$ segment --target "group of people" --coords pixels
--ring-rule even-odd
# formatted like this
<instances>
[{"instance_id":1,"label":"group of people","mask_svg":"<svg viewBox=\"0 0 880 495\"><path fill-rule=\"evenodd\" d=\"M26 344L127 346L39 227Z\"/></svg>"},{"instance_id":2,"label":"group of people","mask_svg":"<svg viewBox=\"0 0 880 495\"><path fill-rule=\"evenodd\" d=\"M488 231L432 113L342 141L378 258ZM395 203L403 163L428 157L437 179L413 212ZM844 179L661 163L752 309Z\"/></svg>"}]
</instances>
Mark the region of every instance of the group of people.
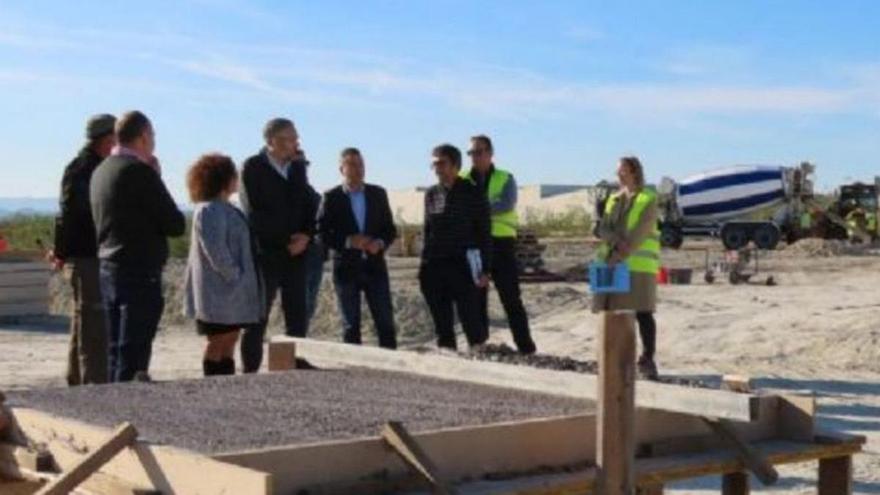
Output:
<instances>
[{"instance_id":1,"label":"group of people","mask_svg":"<svg viewBox=\"0 0 880 495\"><path fill-rule=\"evenodd\" d=\"M240 338L241 369L248 374L260 369L269 312L279 292L287 336L306 337L326 259L332 254L332 274L344 343L361 344L361 300L365 298L375 324L380 347L397 348L397 335L385 252L398 236L385 189L365 182L365 160L358 148L344 148L339 157L341 184L319 195L309 183L307 172L309 162L301 148L296 125L289 119L273 118L263 128L264 147L238 169L230 157L216 152L199 157L188 170L186 184L193 207L191 239L184 283L184 311L207 341L202 363L205 375L235 374L235 350ZM152 346L163 310L162 272L169 255L167 238L185 234L186 221L163 182L161 165L155 156L155 134L151 121L142 112L132 111L117 117L107 114L93 116L86 125L86 145L65 169L51 261L67 275L73 289L74 301L67 380L71 385L148 379ZM432 166L438 182L426 191L420 287L430 311L439 348L456 349L455 314L471 347L483 345L489 337L488 286L493 282L505 309L516 346L525 355L536 351L520 292L515 246L518 222L516 210L517 186L512 174L494 166L492 140L480 134L469 139L470 170L463 170L461 150L446 143L432 149ZM238 192L240 208L230 200Z\"/></svg>"}]
</instances>

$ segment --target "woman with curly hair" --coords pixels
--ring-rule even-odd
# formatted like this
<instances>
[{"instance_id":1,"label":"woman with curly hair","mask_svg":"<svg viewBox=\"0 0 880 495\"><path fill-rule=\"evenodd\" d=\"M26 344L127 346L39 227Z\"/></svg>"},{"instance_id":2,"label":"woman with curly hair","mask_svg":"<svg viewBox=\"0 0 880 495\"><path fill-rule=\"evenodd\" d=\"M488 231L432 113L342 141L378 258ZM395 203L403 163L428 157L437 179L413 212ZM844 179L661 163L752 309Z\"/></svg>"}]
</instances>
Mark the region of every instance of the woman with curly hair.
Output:
<instances>
[{"instance_id":1,"label":"woman with curly hair","mask_svg":"<svg viewBox=\"0 0 880 495\"><path fill-rule=\"evenodd\" d=\"M184 314L195 319L197 331L208 338L202 366L205 376L235 374L234 352L241 328L259 321L264 313L261 281L254 259L255 250L248 222L242 212L230 203L229 199L237 190L238 178L234 162L226 155L208 154L198 159L188 171L187 182L190 196L195 205L190 247L185 279Z\"/></svg>"}]
</instances>

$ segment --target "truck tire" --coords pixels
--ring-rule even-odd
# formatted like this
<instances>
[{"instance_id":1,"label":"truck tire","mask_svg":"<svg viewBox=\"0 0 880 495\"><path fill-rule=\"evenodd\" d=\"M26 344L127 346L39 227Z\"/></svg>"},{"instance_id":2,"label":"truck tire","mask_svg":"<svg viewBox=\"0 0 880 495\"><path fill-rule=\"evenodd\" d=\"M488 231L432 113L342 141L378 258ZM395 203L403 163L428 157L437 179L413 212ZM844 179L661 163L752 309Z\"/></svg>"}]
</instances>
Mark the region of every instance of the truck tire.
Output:
<instances>
[{"instance_id":1,"label":"truck tire","mask_svg":"<svg viewBox=\"0 0 880 495\"><path fill-rule=\"evenodd\" d=\"M770 222L757 227L753 233L752 237L755 244L759 249L774 250L780 241L781 233L778 227Z\"/></svg>"},{"instance_id":2,"label":"truck tire","mask_svg":"<svg viewBox=\"0 0 880 495\"><path fill-rule=\"evenodd\" d=\"M672 226L665 226L661 228L660 235L660 242L662 247L674 249L680 248L683 242L683 236L679 228Z\"/></svg>"},{"instance_id":3,"label":"truck tire","mask_svg":"<svg viewBox=\"0 0 880 495\"><path fill-rule=\"evenodd\" d=\"M737 250L745 247L749 240L748 232L745 226L734 224L729 224L722 227L720 234L721 239L724 246L727 250Z\"/></svg>"}]
</instances>

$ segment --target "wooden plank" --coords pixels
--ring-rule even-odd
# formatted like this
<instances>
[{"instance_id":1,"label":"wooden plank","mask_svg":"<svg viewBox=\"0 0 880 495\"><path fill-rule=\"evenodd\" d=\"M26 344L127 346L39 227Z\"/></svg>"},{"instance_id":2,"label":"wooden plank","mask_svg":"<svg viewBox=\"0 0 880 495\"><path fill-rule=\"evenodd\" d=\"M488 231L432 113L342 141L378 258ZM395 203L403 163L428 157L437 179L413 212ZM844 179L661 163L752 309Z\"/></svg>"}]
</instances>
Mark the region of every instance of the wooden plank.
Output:
<instances>
[{"instance_id":1,"label":"wooden plank","mask_svg":"<svg viewBox=\"0 0 880 495\"><path fill-rule=\"evenodd\" d=\"M730 374L722 375L721 386L722 389L742 393L752 393L752 388L751 380L748 376L742 375Z\"/></svg>"},{"instance_id":2,"label":"wooden plank","mask_svg":"<svg viewBox=\"0 0 880 495\"><path fill-rule=\"evenodd\" d=\"M160 491L150 488L141 487L99 472L93 474L71 492L78 495L163 495ZM22 468L15 474L15 479L27 480L33 482L37 481L43 484L51 482L60 477L58 473L38 472ZM1 480L0 488L5 488ZM37 489L27 493L34 494Z\"/></svg>"},{"instance_id":3,"label":"wooden plank","mask_svg":"<svg viewBox=\"0 0 880 495\"><path fill-rule=\"evenodd\" d=\"M297 344L293 342L270 342L268 346L268 371L285 371L295 369L296 365L296 348Z\"/></svg>"},{"instance_id":4,"label":"wooden plank","mask_svg":"<svg viewBox=\"0 0 880 495\"><path fill-rule=\"evenodd\" d=\"M636 491L636 495L664 495L664 485L648 485L641 487L637 487Z\"/></svg>"},{"instance_id":5,"label":"wooden plank","mask_svg":"<svg viewBox=\"0 0 880 495\"><path fill-rule=\"evenodd\" d=\"M818 483L818 495L851 495L853 492L852 459L851 455L833 457L820 460L819 464Z\"/></svg>"},{"instance_id":6,"label":"wooden plank","mask_svg":"<svg viewBox=\"0 0 880 495\"><path fill-rule=\"evenodd\" d=\"M0 260L0 277L4 277L8 274L27 272L40 272L49 273L51 272L51 268L48 263L42 261L18 262L7 262Z\"/></svg>"},{"instance_id":7,"label":"wooden plank","mask_svg":"<svg viewBox=\"0 0 880 495\"><path fill-rule=\"evenodd\" d=\"M472 427L453 428L412 434L427 456L444 469L442 473L447 480L478 479L489 473L514 473L531 471L537 466L569 466L589 463L595 456L595 416L582 415L569 417L540 419ZM399 481L412 479L409 469L395 453L391 452L383 439L376 437L290 446L214 455L216 459L273 474L274 493L387 493L393 491ZM369 483L379 479L382 483Z\"/></svg>"},{"instance_id":8,"label":"wooden plank","mask_svg":"<svg viewBox=\"0 0 880 495\"><path fill-rule=\"evenodd\" d=\"M476 361L434 354L422 354L408 351L390 350L366 346L353 346L345 344L284 336L274 336L272 342L296 342L298 356L320 364L357 366L430 376L447 379L592 400L597 398L598 377L594 375L510 365L500 363ZM755 395L734 393L727 391L687 387L640 380L636 387L636 407L744 421L757 421L762 397Z\"/></svg>"},{"instance_id":9,"label":"wooden plank","mask_svg":"<svg viewBox=\"0 0 880 495\"><path fill-rule=\"evenodd\" d=\"M46 286L47 288L50 278L50 272L42 272L30 271L28 272L6 273L0 274L0 287L13 287L36 286Z\"/></svg>"},{"instance_id":10,"label":"wooden plank","mask_svg":"<svg viewBox=\"0 0 880 495\"><path fill-rule=\"evenodd\" d=\"M264 495L271 494L272 478L269 474L221 462L200 454L172 447L150 444L138 441L132 448L121 452L101 468L101 472L137 486L156 490L166 493L178 493ZM88 452L98 447L110 433L108 429L26 408L12 408L13 415L22 432L33 442L44 444L62 470L70 469Z\"/></svg>"},{"instance_id":11,"label":"wooden plank","mask_svg":"<svg viewBox=\"0 0 880 495\"><path fill-rule=\"evenodd\" d=\"M25 301L25 302L46 300L49 296L49 290L48 285L39 285L12 287L4 287L0 286L0 300L4 303L18 302Z\"/></svg>"},{"instance_id":12,"label":"wooden plank","mask_svg":"<svg viewBox=\"0 0 880 495\"><path fill-rule=\"evenodd\" d=\"M812 441L815 436L815 425L816 403L815 396L811 395L807 396L787 395L780 396L779 409L779 430L782 437L790 440L807 441Z\"/></svg>"},{"instance_id":13,"label":"wooden plank","mask_svg":"<svg viewBox=\"0 0 880 495\"><path fill-rule=\"evenodd\" d=\"M39 451L23 446L6 443L0 443L0 462L9 463L13 463L22 468L37 471L47 471L53 469L53 463L51 454L45 451Z\"/></svg>"},{"instance_id":14,"label":"wooden plank","mask_svg":"<svg viewBox=\"0 0 880 495\"><path fill-rule=\"evenodd\" d=\"M425 479L430 485L435 495L450 495L456 493L448 485L441 475L439 470L430 458L400 422L392 421L387 423L382 433L383 439L404 461L408 465Z\"/></svg>"},{"instance_id":15,"label":"wooden plank","mask_svg":"<svg viewBox=\"0 0 880 495\"><path fill-rule=\"evenodd\" d=\"M414 433L413 436L449 480L479 479L488 474L508 474L530 472L537 466L554 468L594 463L596 455L596 417L591 414L558 418L548 418ZM411 480L407 467L389 451L379 436L371 438L279 447L215 455L216 459L273 474L275 493L295 493L302 490L329 494L334 487L340 493L388 493L398 480ZM636 410L636 440L642 443L663 442L679 436L711 435L711 430L699 417L648 409ZM777 397L769 396L762 399L761 419L755 422L733 423L738 433L752 442L777 437ZM365 480L383 480L368 485Z\"/></svg>"},{"instance_id":16,"label":"wooden plank","mask_svg":"<svg viewBox=\"0 0 880 495\"><path fill-rule=\"evenodd\" d=\"M0 316L4 316L8 317L13 316L24 316L43 315L48 314L49 310L48 304L48 300L30 302L6 303L0 302Z\"/></svg>"},{"instance_id":17,"label":"wooden plank","mask_svg":"<svg viewBox=\"0 0 880 495\"><path fill-rule=\"evenodd\" d=\"M103 466L124 449L130 446L136 441L138 433L134 426L126 422L119 426L103 443L83 457L74 465L40 490L36 495L64 495L70 492Z\"/></svg>"},{"instance_id":18,"label":"wooden plank","mask_svg":"<svg viewBox=\"0 0 880 495\"><path fill-rule=\"evenodd\" d=\"M151 488L139 486L99 472L94 474L82 483L76 491L85 495L162 495L162 492Z\"/></svg>"},{"instance_id":19,"label":"wooden plank","mask_svg":"<svg viewBox=\"0 0 880 495\"><path fill-rule=\"evenodd\" d=\"M605 311L603 315L603 322L600 329L598 345L598 376L597 455L596 464L598 489L604 495L631 495L634 489L635 430L635 332L633 316L629 314L617 314Z\"/></svg>"},{"instance_id":20,"label":"wooden plank","mask_svg":"<svg viewBox=\"0 0 880 495\"><path fill-rule=\"evenodd\" d=\"M704 418L704 420L716 434L738 453L744 464L763 484L768 485L774 484L778 479L778 473L771 463L759 452L738 435L735 429L727 422L723 420Z\"/></svg>"},{"instance_id":21,"label":"wooden plank","mask_svg":"<svg viewBox=\"0 0 880 495\"><path fill-rule=\"evenodd\" d=\"M735 472L722 475L722 495L749 495L750 491L750 482L749 475L744 472Z\"/></svg>"},{"instance_id":22,"label":"wooden plank","mask_svg":"<svg viewBox=\"0 0 880 495\"><path fill-rule=\"evenodd\" d=\"M732 451L715 451L698 454L681 455L655 459L641 459L636 461L636 486L647 486L663 484L705 476L742 473L744 468L741 460ZM596 493L596 469L588 469L576 473L525 478L492 484L484 483L473 483L457 487L460 495L550 495L569 494L588 495ZM772 440L758 443L756 447L775 465L792 464L851 455L861 450L861 442L828 445L787 441ZM845 493L830 491L819 495Z\"/></svg>"}]
</instances>

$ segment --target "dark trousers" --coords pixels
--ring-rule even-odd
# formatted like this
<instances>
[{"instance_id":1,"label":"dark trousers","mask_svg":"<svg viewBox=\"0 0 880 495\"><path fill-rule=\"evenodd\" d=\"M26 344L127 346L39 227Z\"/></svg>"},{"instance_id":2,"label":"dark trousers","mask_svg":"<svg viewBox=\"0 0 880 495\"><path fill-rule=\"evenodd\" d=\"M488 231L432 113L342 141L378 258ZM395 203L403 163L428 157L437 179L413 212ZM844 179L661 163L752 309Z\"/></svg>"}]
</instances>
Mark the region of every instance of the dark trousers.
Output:
<instances>
[{"instance_id":1,"label":"dark trousers","mask_svg":"<svg viewBox=\"0 0 880 495\"><path fill-rule=\"evenodd\" d=\"M266 314L261 322L247 326L244 330L241 340L241 356L242 366L245 373L257 372L260 368L263 356L263 343L269 315L277 294L280 290L281 296L281 306L284 318L286 335L297 337L305 337L307 330L306 297L306 267L305 256L299 256L284 263L261 263L262 275L264 281Z\"/></svg>"},{"instance_id":2,"label":"dark trousers","mask_svg":"<svg viewBox=\"0 0 880 495\"><path fill-rule=\"evenodd\" d=\"M653 312L636 312L636 317L638 324L640 337L642 342L642 356L646 359L653 361L656 349L656 324Z\"/></svg>"},{"instance_id":3,"label":"dark trousers","mask_svg":"<svg viewBox=\"0 0 880 495\"><path fill-rule=\"evenodd\" d=\"M474 283L467 260L463 257L425 260L420 268L419 277L421 291L427 303L434 323L438 347L457 349L457 344L454 329L454 310L457 312L469 345L483 344L488 338L486 327L482 324L479 311L479 292Z\"/></svg>"},{"instance_id":4,"label":"dark trousers","mask_svg":"<svg viewBox=\"0 0 880 495\"><path fill-rule=\"evenodd\" d=\"M323 278L325 255L325 251L322 245L312 242L305 253L306 261L306 333L314 315L318 302L318 298Z\"/></svg>"},{"instance_id":5,"label":"dark trousers","mask_svg":"<svg viewBox=\"0 0 880 495\"><path fill-rule=\"evenodd\" d=\"M376 330L380 347L396 350L397 346L389 279L387 269L370 269L360 264L356 266L334 269L334 285L343 327L343 339L345 343L354 344L362 344L361 327L361 293L365 296Z\"/></svg>"},{"instance_id":6,"label":"dark trousers","mask_svg":"<svg viewBox=\"0 0 880 495\"><path fill-rule=\"evenodd\" d=\"M154 340L164 307L161 270L147 270L137 267L130 267L107 261L101 261L100 266L101 289L105 307L109 346L108 364L109 380L116 382L131 381L137 372L148 372Z\"/></svg>"},{"instance_id":7,"label":"dark trousers","mask_svg":"<svg viewBox=\"0 0 880 495\"><path fill-rule=\"evenodd\" d=\"M86 384L99 384L106 383L108 379L108 339L104 308L100 287L100 271L98 258L71 258L65 262L65 276L69 280L73 292L74 306L70 324L70 342L68 360L67 382L71 386Z\"/></svg>"},{"instance_id":8,"label":"dark trousers","mask_svg":"<svg viewBox=\"0 0 880 495\"><path fill-rule=\"evenodd\" d=\"M509 326L517 349L522 353L534 353L537 349L531 337L527 313L522 302L519 281L514 238L493 238L492 281L497 291L503 307L507 316ZM480 302L481 320L487 332L489 327L488 306L488 288L480 290Z\"/></svg>"}]
</instances>

